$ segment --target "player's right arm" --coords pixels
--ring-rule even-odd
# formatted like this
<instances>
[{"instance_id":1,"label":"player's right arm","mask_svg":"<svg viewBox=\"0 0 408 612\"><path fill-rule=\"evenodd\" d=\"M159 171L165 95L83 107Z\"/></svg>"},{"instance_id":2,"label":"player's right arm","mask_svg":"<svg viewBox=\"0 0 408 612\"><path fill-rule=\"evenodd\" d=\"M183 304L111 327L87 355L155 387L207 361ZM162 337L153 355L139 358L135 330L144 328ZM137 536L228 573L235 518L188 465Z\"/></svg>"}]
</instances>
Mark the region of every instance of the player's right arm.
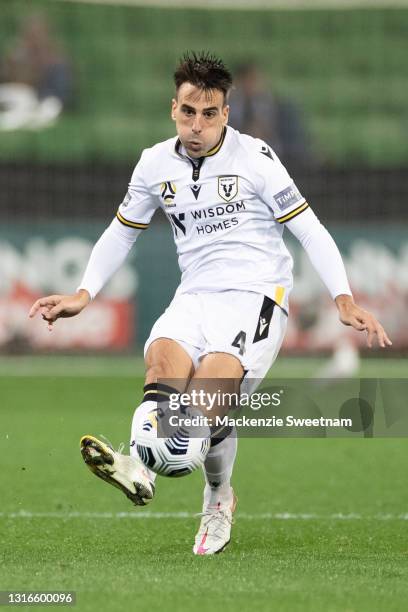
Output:
<instances>
[{"instance_id":1,"label":"player's right arm","mask_svg":"<svg viewBox=\"0 0 408 612\"><path fill-rule=\"evenodd\" d=\"M52 325L57 319L75 316L81 312L99 292L125 260L129 252L140 233L147 228L157 206L145 183L143 175L143 154L133 173L125 199L119 207L116 216L94 246L83 277L76 293L71 295L53 295L40 298L33 305L28 316L32 318L39 312L43 319L48 322L48 327L52 330Z\"/></svg>"},{"instance_id":2,"label":"player's right arm","mask_svg":"<svg viewBox=\"0 0 408 612\"><path fill-rule=\"evenodd\" d=\"M33 318L39 311L44 319L48 322L48 326L51 331L53 322L58 318L72 317L80 313L88 304L91 300L90 294L84 289L80 289L75 295L53 295L41 298L36 301L31 308L28 317Z\"/></svg>"},{"instance_id":3,"label":"player's right arm","mask_svg":"<svg viewBox=\"0 0 408 612\"><path fill-rule=\"evenodd\" d=\"M138 236L142 230L122 225L118 218L115 218L96 243L93 249L81 282L75 294L69 295L53 295L41 298L36 301L30 310L29 317L34 317L38 311L44 320L48 322L50 330L56 319L75 316L81 312L99 292L123 263Z\"/></svg>"}]
</instances>

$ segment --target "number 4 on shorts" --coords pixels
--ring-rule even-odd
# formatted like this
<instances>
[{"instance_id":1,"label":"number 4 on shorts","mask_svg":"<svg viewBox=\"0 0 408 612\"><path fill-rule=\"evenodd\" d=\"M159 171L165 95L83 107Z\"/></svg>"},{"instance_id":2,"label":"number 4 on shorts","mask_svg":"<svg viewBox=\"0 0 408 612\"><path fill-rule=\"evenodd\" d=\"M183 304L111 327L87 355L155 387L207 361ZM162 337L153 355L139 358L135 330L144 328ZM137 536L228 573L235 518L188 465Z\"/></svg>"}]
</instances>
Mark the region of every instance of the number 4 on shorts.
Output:
<instances>
[{"instance_id":1,"label":"number 4 on shorts","mask_svg":"<svg viewBox=\"0 0 408 612\"><path fill-rule=\"evenodd\" d=\"M246 332L242 331L240 331L232 343L232 347L233 346L239 349L239 353L241 356L244 355L245 351L246 336Z\"/></svg>"}]
</instances>

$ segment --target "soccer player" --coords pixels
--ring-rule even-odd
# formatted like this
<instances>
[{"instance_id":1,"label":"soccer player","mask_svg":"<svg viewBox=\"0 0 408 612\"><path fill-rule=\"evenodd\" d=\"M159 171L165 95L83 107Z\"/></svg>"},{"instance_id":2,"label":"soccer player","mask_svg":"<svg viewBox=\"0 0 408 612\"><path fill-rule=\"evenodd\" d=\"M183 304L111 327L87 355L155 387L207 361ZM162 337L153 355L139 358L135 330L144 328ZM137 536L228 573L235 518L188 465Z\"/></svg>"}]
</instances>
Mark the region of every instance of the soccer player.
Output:
<instances>
[{"instance_id":1,"label":"soccer player","mask_svg":"<svg viewBox=\"0 0 408 612\"><path fill-rule=\"evenodd\" d=\"M301 243L336 304L341 322L367 334L367 345L372 347L375 337L381 348L392 344L386 333L374 316L354 303L340 254L331 236L318 219L271 148L262 141L240 133L228 127L228 97L232 84L231 74L220 59L207 53L184 55L175 72L175 95L170 109L178 135L144 151L132 175L128 191L114 219L95 245L80 286L74 295L53 295L36 300L30 312L32 318L38 311L51 329L57 318L77 315L87 306L122 263L140 233L146 230L156 209L161 207L172 226L182 274L181 282L170 305L154 325L145 346L146 375L143 401L135 415L157 405L163 391L158 381L165 379L182 379L193 384L201 379L262 379L276 358L284 336L288 314L288 300L292 284L292 260L282 239L285 225ZM203 514L193 550L197 555L210 555L222 551L230 540L232 517L236 502L230 481L237 448L237 437L226 431L215 437L204 464L205 480ZM130 456L121 454L92 436L84 436L81 441L83 457L95 474L119 488L136 504L143 505L153 498L155 475L142 464L136 453L134 440L135 416L132 425Z\"/></svg>"}]
</instances>

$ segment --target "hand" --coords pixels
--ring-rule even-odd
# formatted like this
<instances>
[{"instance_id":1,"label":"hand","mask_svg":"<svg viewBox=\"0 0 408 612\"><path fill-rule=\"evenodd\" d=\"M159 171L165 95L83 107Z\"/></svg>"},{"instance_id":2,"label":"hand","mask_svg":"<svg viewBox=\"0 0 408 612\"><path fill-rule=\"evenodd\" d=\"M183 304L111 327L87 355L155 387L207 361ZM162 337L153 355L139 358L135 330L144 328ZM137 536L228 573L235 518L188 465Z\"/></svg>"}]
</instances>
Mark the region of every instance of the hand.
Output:
<instances>
[{"instance_id":1,"label":"hand","mask_svg":"<svg viewBox=\"0 0 408 612\"><path fill-rule=\"evenodd\" d=\"M77 294L65 296L63 295L53 295L41 298L36 301L31 308L28 317L33 318L37 312L41 313L43 319L48 322L48 328L51 332L53 323L59 318L71 317L78 314L88 305L91 300L89 293L82 288Z\"/></svg>"},{"instance_id":2,"label":"hand","mask_svg":"<svg viewBox=\"0 0 408 612\"><path fill-rule=\"evenodd\" d=\"M354 303L351 295L340 295L335 298L335 302L339 311L340 321L346 325L350 325L355 329L361 331L367 331L367 347L372 348L374 337L377 336L377 340L380 347L392 346L392 342L388 337L384 329L377 319L369 312L364 310Z\"/></svg>"}]
</instances>

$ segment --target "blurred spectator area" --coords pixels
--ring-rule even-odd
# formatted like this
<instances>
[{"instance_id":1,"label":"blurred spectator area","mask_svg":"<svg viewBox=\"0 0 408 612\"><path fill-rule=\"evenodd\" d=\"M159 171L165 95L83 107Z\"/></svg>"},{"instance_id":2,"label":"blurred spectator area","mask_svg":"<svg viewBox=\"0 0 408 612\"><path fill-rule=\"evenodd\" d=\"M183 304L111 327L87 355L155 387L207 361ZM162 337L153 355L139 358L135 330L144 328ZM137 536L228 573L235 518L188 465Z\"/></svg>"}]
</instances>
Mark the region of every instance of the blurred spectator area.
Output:
<instances>
[{"instance_id":1,"label":"blurred spectator area","mask_svg":"<svg viewBox=\"0 0 408 612\"><path fill-rule=\"evenodd\" d=\"M41 131L23 130L0 134L0 209L2 217L11 218L21 214L39 217L56 216L106 216L121 201L134 164L143 148L174 135L174 126L169 117L170 100L173 95L172 75L177 58L187 49L209 49L221 55L232 69L250 59L257 62L267 86L283 99L290 100L300 109L312 143L310 161L315 154L319 162L310 169L297 167L296 160L288 167L299 186L323 218L347 217L351 219L406 217L408 128L408 81L406 77L406 42L408 35L408 9L228 11L219 10L150 8L36 0L35 9L43 12L74 65L77 97L74 107L65 111L55 126ZM27 10L27 1L2 2L0 25L0 57L6 54Z\"/></svg>"},{"instance_id":2,"label":"blurred spectator area","mask_svg":"<svg viewBox=\"0 0 408 612\"><path fill-rule=\"evenodd\" d=\"M257 62L249 60L239 65L234 69L234 86L231 93L230 100L229 124L240 132L263 140L271 146L284 164L288 166L297 165L312 166L317 162L313 147L307 135L307 130L303 120L301 107L291 99L282 97L267 81L266 75L260 68Z\"/></svg>"},{"instance_id":3,"label":"blurred spectator area","mask_svg":"<svg viewBox=\"0 0 408 612\"><path fill-rule=\"evenodd\" d=\"M54 125L64 108L72 99L72 72L69 60L64 55L57 33L52 31L45 12L33 13L28 12L22 18L14 36L2 52L0 59L0 132L26 129L40 130Z\"/></svg>"},{"instance_id":4,"label":"blurred spectator area","mask_svg":"<svg viewBox=\"0 0 408 612\"><path fill-rule=\"evenodd\" d=\"M169 119L169 99L173 92L171 76L177 59L186 48L210 49L224 57L231 67L243 62L250 56L261 68L269 85L281 95L292 100L303 110L315 143L329 161L349 165L359 162L391 166L405 162L407 150L408 84L406 77L406 41L408 34L408 9L304 11L218 11L132 7L35 0L36 10L43 10L77 68L79 98L77 110L57 125L52 137L36 138L29 134L2 139L0 154L1 158L68 159L134 159L140 149L173 134L173 126ZM2 2L0 25L0 54L4 54L11 44L27 8L27 1Z\"/></svg>"}]
</instances>

